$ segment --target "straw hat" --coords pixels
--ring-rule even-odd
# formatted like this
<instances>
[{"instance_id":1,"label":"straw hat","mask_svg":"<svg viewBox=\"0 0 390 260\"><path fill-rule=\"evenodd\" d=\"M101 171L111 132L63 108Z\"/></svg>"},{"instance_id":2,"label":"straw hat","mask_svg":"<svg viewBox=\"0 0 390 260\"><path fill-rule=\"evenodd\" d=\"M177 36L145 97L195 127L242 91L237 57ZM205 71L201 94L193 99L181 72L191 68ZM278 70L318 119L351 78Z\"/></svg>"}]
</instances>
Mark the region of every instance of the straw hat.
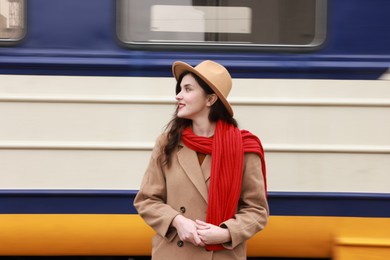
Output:
<instances>
[{"instance_id":1,"label":"straw hat","mask_svg":"<svg viewBox=\"0 0 390 260\"><path fill-rule=\"evenodd\" d=\"M227 102L227 97L232 87L232 80L230 75L226 68L220 64L210 60L206 60L197 65L198 66L193 67L186 63L185 62L177 61L173 63L172 68L173 74L176 80L178 80L180 76L184 71L188 71L194 73L205 81L211 88L219 98L227 109L231 116L233 116L233 111L228 101Z\"/></svg>"}]
</instances>

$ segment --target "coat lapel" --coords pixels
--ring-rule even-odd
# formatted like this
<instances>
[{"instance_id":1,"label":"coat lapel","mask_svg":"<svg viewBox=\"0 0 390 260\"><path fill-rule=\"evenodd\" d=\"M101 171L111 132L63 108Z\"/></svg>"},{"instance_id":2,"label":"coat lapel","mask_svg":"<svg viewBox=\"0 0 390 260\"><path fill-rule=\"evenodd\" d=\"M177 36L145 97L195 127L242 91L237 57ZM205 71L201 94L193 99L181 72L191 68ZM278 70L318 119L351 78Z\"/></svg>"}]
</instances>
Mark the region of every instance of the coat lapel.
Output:
<instances>
[{"instance_id":1,"label":"coat lapel","mask_svg":"<svg viewBox=\"0 0 390 260\"><path fill-rule=\"evenodd\" d=\"M183 145L183 148L179 150L177 154L178 156L178 160L181 166L184 170L184 171L191 181L195 186L200 193L203 198L207 203L208 199L208 191L204 175L203 176L202 170L199 164L196 152Z\"/></svg>"},{"instance_id":2,"label":"coat lapel","mask_svg":"<svg viewBox=\"0 0 390 260\"><path fill-rule=\"evenodd\" d=\"M207 186L208 186L210 177L211 163L211 155L207 155L204 160L201 166L202 171L204 176L204 180L205 180Z\"/></svg>"}]
</instances>

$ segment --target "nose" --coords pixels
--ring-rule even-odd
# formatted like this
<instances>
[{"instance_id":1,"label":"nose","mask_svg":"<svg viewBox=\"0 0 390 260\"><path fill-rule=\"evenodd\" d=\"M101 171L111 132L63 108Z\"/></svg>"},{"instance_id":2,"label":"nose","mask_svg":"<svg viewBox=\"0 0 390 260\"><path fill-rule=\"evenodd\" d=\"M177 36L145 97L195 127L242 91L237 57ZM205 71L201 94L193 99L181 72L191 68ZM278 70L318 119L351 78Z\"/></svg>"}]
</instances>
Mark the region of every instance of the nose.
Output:
<instances>
[{"instance_id":1,"label":"nose","mask_svg":"<svg viewBox=\"0 0 390 260\"><path fill-rule=\"evenodd\" d=\"M175 99L176 97L176 100L181 100L182 98L181 91L176 95Z\"/></svg>"}]
</instances>

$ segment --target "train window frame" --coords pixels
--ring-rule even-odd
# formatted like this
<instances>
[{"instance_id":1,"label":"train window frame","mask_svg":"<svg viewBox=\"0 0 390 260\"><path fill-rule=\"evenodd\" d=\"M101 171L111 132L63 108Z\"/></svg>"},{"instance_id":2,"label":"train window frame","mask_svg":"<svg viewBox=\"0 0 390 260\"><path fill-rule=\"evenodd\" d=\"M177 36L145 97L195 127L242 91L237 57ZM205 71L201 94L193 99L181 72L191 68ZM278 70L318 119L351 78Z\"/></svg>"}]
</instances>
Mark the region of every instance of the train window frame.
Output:
<instances>
[{"instance_id":1,"label":"train window frame","mask_svg":"<svg viewBox=\"0 0 390 260\"><path fill-rule=\"evenodd\" d=\"M11 46L19 44L26 36L27 30L27 1L25 0L18 0L22 5L23 7L21 8L23 8L20 13L23 17L22 16L23 20L21 22L21 33L17 36L19 37L1 38L1 33L0 35L0 47L3 46ZM7 1L5 0L0 0L1 1ZM1 27L0 30L2 29Z\"/></svg>"},{"instance_id":2,"label":"train window frame","mask_svg":"<svg viewBox=\"0 0 390 260\"><path fill-rule=\"evenodd\" d=\"M123 5L132 0L116 0L116 32L119 43L126 48L134 49L155 50L200 50L204 51L211 50L226 50L251 51L255 50L296 51L309 51L316 50L322 47L326 40L327 32L327 10L328 0L315 0L314 23L314 36L312 41L307 44L283 44L261 43L229 43L207 42L163 41L159 42L143 41L133 41L126 39L123 35L129 20L129 15L126 16L126 10ZM152 0L147 1L156 3L153 5L159 5L163 4L162 1Z\"/></svg>"}]
</instances>

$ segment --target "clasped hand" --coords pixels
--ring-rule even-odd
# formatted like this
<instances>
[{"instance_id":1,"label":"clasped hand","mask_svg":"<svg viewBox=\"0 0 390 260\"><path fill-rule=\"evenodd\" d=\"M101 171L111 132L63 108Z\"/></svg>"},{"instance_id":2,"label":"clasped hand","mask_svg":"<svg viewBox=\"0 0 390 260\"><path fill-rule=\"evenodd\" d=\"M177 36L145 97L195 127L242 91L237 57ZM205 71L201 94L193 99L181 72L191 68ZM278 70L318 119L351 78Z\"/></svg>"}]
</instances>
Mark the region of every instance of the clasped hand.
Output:
<instances>
[{"instance_id":1,"label":"clasped hand","mask_svg":"<svg viewBox=\"0 0 390 260\"><path fill-rule=\"evenodd\" d=\"M212 224L207 223L203 221L199 220L194 221L185 217L181 215L177 215L173 220L172 224L176 229L178 233L179 237L182 241L190 242L196 246L202 246L216 244L220 244L225 243L231 240L229 230L220 227Z\"/></svg>"}]
</instances>

